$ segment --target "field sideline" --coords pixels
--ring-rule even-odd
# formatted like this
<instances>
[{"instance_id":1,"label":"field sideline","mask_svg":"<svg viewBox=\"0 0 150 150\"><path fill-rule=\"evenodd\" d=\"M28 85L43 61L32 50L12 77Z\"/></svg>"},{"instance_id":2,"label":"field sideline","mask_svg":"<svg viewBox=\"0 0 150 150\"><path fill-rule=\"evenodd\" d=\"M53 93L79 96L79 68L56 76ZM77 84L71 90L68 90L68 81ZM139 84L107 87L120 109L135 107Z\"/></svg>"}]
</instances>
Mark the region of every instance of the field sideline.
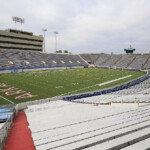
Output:
<instances>
[{"instance_id":1,"label":"field sideline","mask_svg":"<svg viewBox=\"0 0 150 150\"><path fill-rule=\"evenodd\" d=\"M54 70L44 71L30 72L18 73L0 74L0 94L2 97L0 97L0 104L8 104L9 102L2 98L3 97L13 102L17 104L18 103L40 99L57 96L61 95L74 94L81 92L85 92L97 90L105 88L126 82L135 78L137 78L145 74L144 72L135 71L119 70L105 69L90 68L86 69L76 69ZM97 84L99 84L127 76L132 75L130 77L110 83L105 85L100 86Z\"/></svg>"}]
</instances>

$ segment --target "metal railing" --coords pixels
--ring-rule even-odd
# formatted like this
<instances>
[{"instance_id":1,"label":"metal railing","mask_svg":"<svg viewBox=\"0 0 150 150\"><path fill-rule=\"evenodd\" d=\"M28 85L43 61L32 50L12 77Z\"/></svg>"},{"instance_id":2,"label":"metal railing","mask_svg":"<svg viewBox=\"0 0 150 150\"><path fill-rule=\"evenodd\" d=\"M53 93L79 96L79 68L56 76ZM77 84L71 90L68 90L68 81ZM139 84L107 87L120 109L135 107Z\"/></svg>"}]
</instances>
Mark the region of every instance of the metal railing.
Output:
<instances>
[{"instance_id":1,"label":"metal railing","mask_svg":"<svg viewBox=\"0 0 150 150\"><path fill-rule=\"evenodd\" d=\"M18 106L17 104L12 114L8 120L7 118L7 120L0 130L0 150L2 150L3 147L6 141L11 128L13 123L14 119L18 112Z\"/></svg>"}]
</instances>

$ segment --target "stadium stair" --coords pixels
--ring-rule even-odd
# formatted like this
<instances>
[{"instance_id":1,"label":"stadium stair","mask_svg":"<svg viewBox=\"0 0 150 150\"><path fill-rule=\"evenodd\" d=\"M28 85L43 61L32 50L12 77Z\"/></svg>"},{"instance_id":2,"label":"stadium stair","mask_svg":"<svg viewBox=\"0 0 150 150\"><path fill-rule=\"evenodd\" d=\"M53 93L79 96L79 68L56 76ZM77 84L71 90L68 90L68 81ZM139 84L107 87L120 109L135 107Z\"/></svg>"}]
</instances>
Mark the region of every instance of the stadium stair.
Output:
<instances>
[{"instance_id":1,"label":"stadium stair","mask_svg":"<svg viewBox=\"0 0 150 150\"><path fill-rule=\"evenodd\" d=\"M15 119L7 140L3 149L4 150L35 150L34 146L30 132L28 128L28 125L25 114L22 110L21 112L18 112L18 114Z\"/></svg>"},{"instance_id":2,"label":"stadium stair","mask_svg":"<svg viewBox=\"0 0 150 150\"><path fill-rule=\"evenodd\" d=\"M18 52L19 57L24 61L27 61L31 64L28 60L21 55L22 54Z\"/></svg>"},{"instance_id":3,"label":"stadium stair","mask_svg":"<svg viewBox=\"0 0 150 150\"><path fill-rule=\"evenodd\" d=\"M112 64L110 65L113 66L118 62L120 61L123 56L122 55L118 58L120 59L118 59Z\"/></svg>"},{"instance_id":4,"label":"stadium stair","mask_svg":"<svg viewBox=\"0 0 150 150\"><path fill-rule=\"evenodd\" d=\"M100 57L100 56L99 54L95 60L95 63Z\"/></svg>"},{"instance_id":5,"label":"stadium stair","mask_svg":"<svg viewBox=\"0 0 150 150\"><path fill-rule=\"evenodd\" d=\"M144 63L142 67L144 68L144 67L148 62L150 58L150 56L149 56Z\"/></svg>"},{"instance_id":6,"label":"stadium stair","mask_svg":"<svg viewBox=\"0 0 150 150\"><path fill-rule=\"evenodd\" d=\"M9 61L13 62L13 65L16 66L16 64L11 60L10 59L10 58L6 56L4 52L0 50L0 53Z\"/></svg>"},{"instance_id":7,"label":"stadium stair","mask_svg":"<svg viewBox=\"0 0 150 150\"><path fill-rule=\"evenodd\" d=\"M104 60L100 65L104 65L110 58L111 60L112 55L110 55L106 60L105 58L105 62Z\"/></svg>"},{"instance_id":8,"label":"stadium stair","mask_svg":"<svg viewBox=\"0 0 150 150\"><path fill-rule=\"evenodd\" d=\"M136 58L136 55L132 60L132 61L127 64L126 68L130 66Z\"/></svg>"}]
</instances>

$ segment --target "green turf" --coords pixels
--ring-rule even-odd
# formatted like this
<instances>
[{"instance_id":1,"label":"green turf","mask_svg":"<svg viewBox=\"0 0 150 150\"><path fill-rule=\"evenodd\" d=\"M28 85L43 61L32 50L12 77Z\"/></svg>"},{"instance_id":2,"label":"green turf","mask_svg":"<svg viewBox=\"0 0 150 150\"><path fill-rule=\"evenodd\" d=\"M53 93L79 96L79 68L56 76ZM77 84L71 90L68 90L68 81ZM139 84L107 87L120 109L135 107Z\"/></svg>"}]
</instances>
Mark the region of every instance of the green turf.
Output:
<instances>
[{"instance_id":1,"label":"green turf","mask_svg":"<svg viewBox=\"0 0 150 150\"><path fill-rule=\"evenodd\" d=\"M2 98L0 98L0 105L8 104L12 104L11 103Z\"/></svg>"},{"instance_id":2,"label":"green turf","mask_svg":"<svg viewBox=\"0 0 150 150\"><path fill-rule=\"evenodd\" d=\"M39 95L38 97L30 98L26 98L18 100L13 99L16 96L21 95L21 94L9 96L5 96L4 92L0 92L0 95L14 102L14 103L18 103L35 100L40 99L57 96L60 95L65 95L83 92L91 91L100 89L105 88L126 82L133 79L141 76L145 74L143 72L135 71L116 70L108 69L103 69L89 68L87 69L74 69L58 70L42 71L34 72L14 73L4 74L0 74L0 83L4 83L9 85L10 87L14 86L18 88L22 89L28 92L32 92L33 95ZM97 84L123 77L128 75L132 75L133 76L107 85L101 86L97 86ZM4 100L0 100L0 104L5 103Z\"/></svg>"}]
</instances>

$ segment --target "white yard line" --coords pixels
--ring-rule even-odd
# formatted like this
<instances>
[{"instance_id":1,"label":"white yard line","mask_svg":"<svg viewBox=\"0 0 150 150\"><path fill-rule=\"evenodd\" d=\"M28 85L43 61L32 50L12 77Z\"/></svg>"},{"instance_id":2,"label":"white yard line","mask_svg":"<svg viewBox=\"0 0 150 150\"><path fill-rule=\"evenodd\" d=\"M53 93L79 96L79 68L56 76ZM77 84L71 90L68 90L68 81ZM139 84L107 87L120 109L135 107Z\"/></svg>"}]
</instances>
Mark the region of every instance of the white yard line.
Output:
<instances>
[{"instance_id":1,"label":"white yard line","mask_svg":"<svg viewBox=\"0 0 150 150\"><path fill-rule=\"evenodd\" d=\"M90 86L76 90L63 94L61 95L64 95L72 93L85 89L99 85L97 86L100 86L105 85L110 83L124 79L132 76L133 75L130 75L120 78L109 81L103 83Z\"/></svg>"},{"instance_id":2,"label":"white yard line","mask_svg":"<svg viewBox=\"0 0 150 150\"><path fill-rule=\"evenodd\" d=\"M101 86L104 85L117 81L127 78L132 76L133 75L129 75L127 76L113 80L99 84L97 85Z\"/></svg>"},{"instance_id":3,"label":"white yard line","mask_svg":"<svg viewBox=\"0 0 150 150\"><path fill-rule=\"evenodd\" d=\"M10 103L14 104L15 103L11 101L4 97L0 95L1 98L5 99L5 100L10 102Z\"/></svg>"}]
</instances>

